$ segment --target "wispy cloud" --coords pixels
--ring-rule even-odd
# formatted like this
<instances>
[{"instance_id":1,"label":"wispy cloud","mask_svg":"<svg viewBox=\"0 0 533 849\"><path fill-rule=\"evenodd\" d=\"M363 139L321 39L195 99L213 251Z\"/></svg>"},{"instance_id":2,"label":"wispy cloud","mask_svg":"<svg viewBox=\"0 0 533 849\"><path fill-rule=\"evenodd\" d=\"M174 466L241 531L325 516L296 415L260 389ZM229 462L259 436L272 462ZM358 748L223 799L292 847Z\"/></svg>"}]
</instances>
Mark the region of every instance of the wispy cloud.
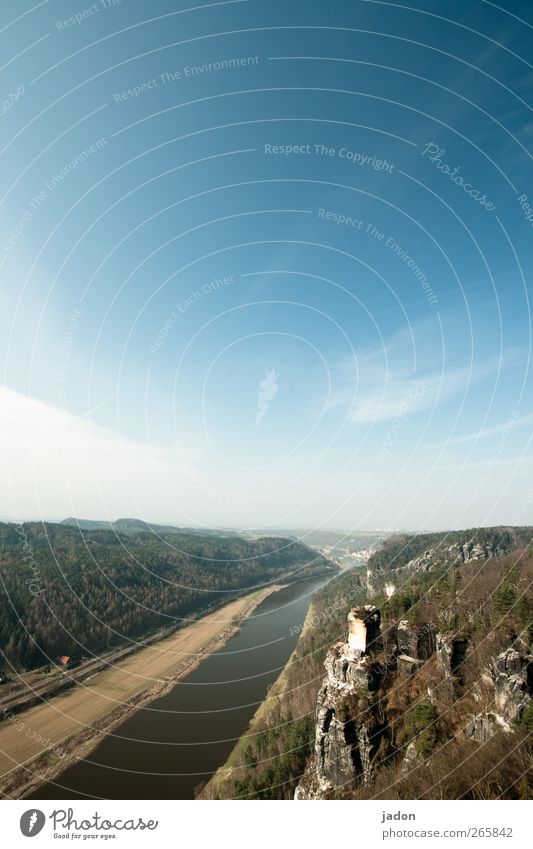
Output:
<instances>
[{"instance_id":1,"label":"wispy cloud","mask_svg":"<svg viewBox=\"0 0 533 849\"><path fill-rule=\"evenodd\" d=\"M420 450L439 450L479 441L499 435L509 426L509 420L503 421L498 424L485 427L477 431L475 431L443 441L429 444L422 446ZM533 423L533 413L512 420L512 430L523 428Z\"/></svg>"},{"instance_id":2,"label":"wispy cloud","mask_svg":"<svg viewBox=\"0 0 533 849\"><path fill-rule=\"evenodd\" d=\"M432 407L464 389L472 378L468 369L460 368L442 374L422 372L412 373L399 369L390 370L386 375L382 373L366 385L362 385L355 398L351 407L349 417L352 423L365 423L387 421L405 414L406 408L409 415L413 415L421 411ZM382 386L381 391L378 387L381 381Z\"/></svg>"},{"instance_id":3,"label":"wispy cloud","mask_svg":"<svg viewBox=\"0 0 533 849\"><path fill-rule=\"evenodd\" d=\"M184 468L193 455L185 446L177 444L173 447L163 447L126 439L111 431L94 425L87 419L41 402L0 385L0 430L2 434L2 448L0 452L0 474L2 481L2 492L0 496L0 515L9 515L59 517L69 514L111 516L130 514L147 516L172 515L173 500L178 501L186 480Z\"/></svg>"},{"instance_id":4,"label":"wispy cloud","mask_svg":"<svg viewBox=\"0 0 533 849\"><path fill-rule=\"evenodd\" d=\"M364 350L358 357L357 363L343 361L338 368L338 389L331 399L330 406L349 408L348 418L353 423L358 424L388 421L406 413L413 415L441 404L455 395L466 392L469 388L518 360L518 349L508 350L503 358L496 357L470 362L468 355L460 358L460 352L453 349L443 351L442 340L434 327L425 322L392 335L382 347Z\"/></svg>"}]
</instances>

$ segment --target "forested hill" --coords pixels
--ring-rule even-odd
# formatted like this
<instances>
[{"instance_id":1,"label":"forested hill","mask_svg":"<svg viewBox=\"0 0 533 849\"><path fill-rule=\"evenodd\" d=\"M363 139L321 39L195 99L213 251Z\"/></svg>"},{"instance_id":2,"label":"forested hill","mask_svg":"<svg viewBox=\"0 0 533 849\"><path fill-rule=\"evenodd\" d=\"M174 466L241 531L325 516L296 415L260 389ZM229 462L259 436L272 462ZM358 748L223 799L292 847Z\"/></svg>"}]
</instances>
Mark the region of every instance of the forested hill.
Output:
<instances>
[{"instance_id":1,"label":"forested hill","mask_svg":"<svg viewBox=\"0 0 533 849\"><path fill-rule=\"evenodd\" d=\"M245 592L251 592L267 583L297 580L324 572L331 568L321 556L297 541L273 537L251 541L236 537L174 531L159 533L145 531L121 533L116 530L99 529L89 530L62 524L42 523L0 524L0 663L4 669L32 668L54 660L60 655L92 655L150 634L163 628L176 626Z\"/></svg>"},{"instance_id":2,"label":"forested hill","mask_svg":"<svg viewBox=\"0 0 533 849\"><path fill-rule=\"evenodd\" d=\"M462 559L481 559L500 553L506 553L518 547L524 548L531 544L533 528L524 526L516 527L496 526L498 527L477 528L466 530L429 533L401 534L388 538L378 550L373 553L369 560L368 565L371 570L386 571L397 569L430 551L438 560L447 561L454 558L461 548L466 556Z\"/></svg>"}]
</instances>

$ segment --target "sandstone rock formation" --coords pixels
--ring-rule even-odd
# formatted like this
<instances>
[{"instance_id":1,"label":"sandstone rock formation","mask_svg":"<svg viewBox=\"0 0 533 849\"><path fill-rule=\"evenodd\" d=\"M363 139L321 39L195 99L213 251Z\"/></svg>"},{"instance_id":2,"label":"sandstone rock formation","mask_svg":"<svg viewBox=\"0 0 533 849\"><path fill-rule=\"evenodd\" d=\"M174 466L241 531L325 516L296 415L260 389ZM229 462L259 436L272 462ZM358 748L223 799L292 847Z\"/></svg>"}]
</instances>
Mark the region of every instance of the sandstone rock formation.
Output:
<instances>
[{"instance_id":1,"label":"sandstone rock formation","mask_svg":"<svg viewBox=\"0 0 533 849\"><path fill-rule=\"evenodd\" d=\"M392 566L384 571L367 568L365 585L368 599L372 599L382 592L388 599L400 588L405 586L411 576L433 570L437 565L456 566L469 561L484 560L504 555L508 549L508 544L504 541L482 544L471 539L465 541L446 546L440 544L430 547L420 555L410 560L405 564L396 568Z\"/></svg>"},{"instance_id":2,"label":"sandstone rock formation","mask_svg":"<svg viewBox=\"0 0 533 849\"><path fill-rule=\"evenodd\" d=\"M492 672L494 680L496 709L506 723L510 723L520 718L523 711L529 700L533 686L533 659L530 655L521 654L513 648L510 648L498 655L494 664Z\"/></svg>"},{"instance_id":3,"label":"sandstone rock formation","mask_svg":"<svg viewBox=\"0 0 533 849\"><path fill-rule=\"evenodd\" d=\"M486 743L500 730L502 730L501 722L498 721L499 717L493 713L487 712L487 713L475 715L472 714L468 715L467 722L464 731L465 735L481 743Z\"/></svg>"},{"instance_id":4,"label":"sandstone rock formation","mask_svg":"<svg viewBox=\"0 0 533 849\"><path fill-rule=\"evenodd\" d=\"M334 645L328 653L325 662L326 676L317 698L315 750L314 765L297 789L295 799L320 798L324 793L358 779L367 782L371 779L374 760L385 724L379 694L385 668L380 661L382 646L379 610L371 605L351 609L348 615L348 640Z\"/></svg>"},{"instance_id":5,"label":"sandstone rock formation","mask_svg":"<svg viewBox=\"0 0 533 849\"><path fill-rule=\"evenodd\" d=\"M295 799L321 799L345 791L352 794L362 785L372 782L382 762L399 763L402 776L425 766L432 751L446 738L485 745L497 733L514 734L533 693L533 659L524 635L512 636L512 646L478 663L479 644L466 619L464 630L438 630L433 622L422 623L414 617L396 622L386 618L382 634L381 611L372 604L351 608L347 616L348 632L346 641L337 642L330 648L324 663L326 674L317 697L314 753L296 790ZM478 556L477 547L460 546L454 555L470 559ZM480 705L472 712L472 703Z\"/></svg>"}]
</instances>

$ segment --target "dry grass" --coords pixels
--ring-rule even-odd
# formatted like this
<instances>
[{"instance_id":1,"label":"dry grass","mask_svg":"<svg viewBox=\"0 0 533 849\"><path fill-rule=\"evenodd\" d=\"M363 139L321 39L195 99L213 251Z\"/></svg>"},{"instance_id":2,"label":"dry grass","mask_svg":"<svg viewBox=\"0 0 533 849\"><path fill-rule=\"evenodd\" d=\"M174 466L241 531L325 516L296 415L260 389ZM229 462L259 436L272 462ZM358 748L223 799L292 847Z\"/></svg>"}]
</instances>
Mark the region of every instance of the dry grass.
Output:
<instances>
[{"instance_id":1,"label":"dry grass","mask_svg":"<svg viewBox=\"0 0 533 849\"><path fill-rule=\"evenodd\" d=\"M247 617L264 597L278 587L272 587L265 591L239 599L170 636L136 653L117 665L97 674L82 684L18 715L4 719L0 727L0 779L4 779L19 766L31 760L46 750L57 746L76 733L89 730L94 723L119 708L124 708L124 714L128 712L130 700L144 691L178 678L198 662L198 655L208 654L220 645L220 640L241 620Z\"/></svg>"}]
</instances>

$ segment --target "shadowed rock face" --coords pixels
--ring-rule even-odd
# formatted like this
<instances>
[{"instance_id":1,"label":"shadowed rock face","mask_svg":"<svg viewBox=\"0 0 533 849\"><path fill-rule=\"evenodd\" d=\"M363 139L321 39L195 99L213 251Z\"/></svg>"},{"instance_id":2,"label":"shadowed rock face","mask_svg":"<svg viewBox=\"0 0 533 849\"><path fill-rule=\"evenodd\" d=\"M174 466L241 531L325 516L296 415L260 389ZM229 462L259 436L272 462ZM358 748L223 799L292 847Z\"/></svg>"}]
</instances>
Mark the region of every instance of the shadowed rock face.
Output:
<instances>
[{"instance_id":1,"label":"shadowed rock face","mask_svg":"<svg viewBox=\"0 0 533 849\"><path fill-rule=\"evenodd\" d=\"M407 655L416 658L417 656L417 645L418 641L416 632L412 629L408 620L402 620L398 623L396 637L397 650L400 655Z\"/></svg>"},{"instance_id":2,"label":"shadowed rock face","mask_svg":"<svg viewBox=\"0 0 533 849\"><path fill-rule=\"evenodd\" d=\"M481 743L487 743L497 731L502 729L501 723L498 722L498 718L493 713L485 713L487 714L469 715L464 731L465 735Z\"/></svg>"},{"instance_id":3,"label":"shadowed rock face","mask_svg":"<svg viewBox=\"0 0 533 849\"><path fill-rule=\"evenodd\" d=\"M412 627L407 619L399 620L396 630L396 647L398 655L406 655L418 660L424 661L429 659L435 653L436 647L436 629L431 623L427 623L417 630Z\"/></svg>"},{"instance_id":4,"label":"shadowed rock face","mask_svg":"<svg viewBox=\"0 0 533 849\"><path fill-rule=\"evenodd\" d=\"M435 642L438 661L444 673L440 695L448 701L453 701L461 695L463 687L462 667L468 647L468 641L465 637L452 634L436 634Z\"/></svg>"},{"instance_id":5,"label":"shadowed rock face","mask_svg":"<svg viewBox=\"0 0 533 849\"><path fill-rule=\"evenodd\" d=\"M368 655L361 655L358 649L353 649L346 643L331 650L326 659L327 676L317 698L317 717L315 741L315 753L316 771L322 790L341 786L358 778L366 782L371 778L373 760L380 742L383 726L379 704L379 689L381 666Z\"/></svg>"},{"instance_id":6,"label":"shadowed rock face","mask_svg":"<svg viewBox=\"0 0 533 849\"><path fill-rule=\"evenodd\" d=\"M340 786L350 781L361 772L360 758L357 746L357 731L353 722L349 721L345 722L340 721L335 712L334 707L328 706L329 702L326 689L319 693L317 708L317 726L316 751L319 774L325 781L335 786Z\"/></svg>"},{"instance_id":7,"label":"shadowed rock face","mask_svg":"<svg viewBox=\"0 0 533 849\"><path fill-rule=\"evenodd\" d=\"M417 637L417 646L416 657L421 660L427 660L436 652L436 629L434 625L430 623L423 626L418 632Z\"/></svg>"}]
</instances>

